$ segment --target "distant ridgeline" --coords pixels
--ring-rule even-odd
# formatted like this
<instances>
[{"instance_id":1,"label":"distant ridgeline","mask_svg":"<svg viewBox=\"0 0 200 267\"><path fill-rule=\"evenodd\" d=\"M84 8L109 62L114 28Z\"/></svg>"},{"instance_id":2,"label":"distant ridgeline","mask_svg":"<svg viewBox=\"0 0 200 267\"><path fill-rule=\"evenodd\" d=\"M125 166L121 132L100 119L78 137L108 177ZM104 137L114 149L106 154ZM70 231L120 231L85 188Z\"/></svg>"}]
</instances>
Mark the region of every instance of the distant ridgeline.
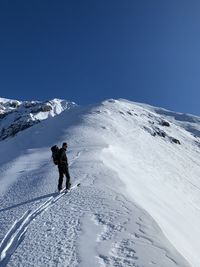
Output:
<instances>
[{"instance_id":1,"label":"distant ridgeline","mask_svg":"<svg viewBox=\"0 0 200 267\"><path fill-rule=\"evenodd\" d=\"M40 102L42 101L21 101L13 100L2 98L0 98L0 141L6 139L6 138L15 136L19 132L24 130L50 117L53 117L59 114L65 110L70 109L76 106L75 102L71 102L64 100L58 99L54 99L50 101Z\"/></svg>"}]
</instances>

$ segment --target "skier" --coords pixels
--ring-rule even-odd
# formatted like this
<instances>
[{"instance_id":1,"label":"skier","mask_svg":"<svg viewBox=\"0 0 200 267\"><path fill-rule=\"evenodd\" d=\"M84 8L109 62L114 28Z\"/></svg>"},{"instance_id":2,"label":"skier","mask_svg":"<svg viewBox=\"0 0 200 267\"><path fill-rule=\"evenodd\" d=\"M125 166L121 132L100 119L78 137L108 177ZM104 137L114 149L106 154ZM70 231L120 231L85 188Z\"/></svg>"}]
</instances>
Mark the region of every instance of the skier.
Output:
<instances>
[{"instance_id":1,"label":"skier","mask_svg":"<svg viewBox=\"0 0 200 267\"><path fill-rule=\"evenodd\" d=\"M67 191L70 187L71 186L70 181L70 176L68 168L68 160L66 154L67 147L67 143L65 142L64 142L61 149L60 148L59 152L58 169L59 173L58 188L59 192L62 188L63 178L65 174L66 178L66 189Z\"/></svg>"}]
</instances>

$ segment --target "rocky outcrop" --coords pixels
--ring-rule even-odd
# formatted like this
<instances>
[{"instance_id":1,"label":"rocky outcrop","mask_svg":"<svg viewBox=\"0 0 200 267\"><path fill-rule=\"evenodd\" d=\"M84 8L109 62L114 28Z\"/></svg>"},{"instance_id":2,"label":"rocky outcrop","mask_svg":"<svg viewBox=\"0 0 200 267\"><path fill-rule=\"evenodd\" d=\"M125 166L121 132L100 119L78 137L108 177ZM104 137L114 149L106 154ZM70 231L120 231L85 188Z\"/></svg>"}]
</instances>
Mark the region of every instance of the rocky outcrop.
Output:
<instances>
[{"instance_id":1,"label":"rocky outcrop","mask_svg":"<svg viewBox=\"0 0 200 267\"><path fill-rule=\"evenodd\" d=\"M66 109L70 109L76 106L76 104L72 102L69 102L65 100L56 99L49 101L44 102L36 101L22 101L12 100L0 98L3 101L0 101L0 141L15 136L19 132L24 130L38 123L42 120L44 120L50 117L53 117L59 114Z\"/></svg>"},{"instance_id":2,"label":"rocky outcrop","mask_svg":"<svg viewBox=\"0 0 200 267\"><path fill-rule=\"evenodd\" d=\"M13 123L6 128L7 129L3 128L2 128L0 132L0 140L5 140L6 138L15 136L18 132L22 131L40 122L39 120L36 121L26 121L28 122L22 121L17 123Z\"/></svg>"},{"instance_id":3,"label":"rocky outcrop","mask_svg":"<svg viewBox=\"0 0 200 267\"><path fill-rule=\"evenodd\" d=\"M181 143L179 140L171 136L157 126L156 126L152 123L150 121L151 125L152 126L144 126L143 129L153 136L156 137L156 136L160 137L165 138L169 141L173 143L178 144L180 145Z\"/></svg>"},{"instance_id":4,"label":"rocky outcrop","mask_svg":"<svg viewBox=\"0 0 200 267\"><path fill-rule=\"evenodd\" d=\"M166 121L161 121L161 123L159 123L163 126L170 127L170 123Z\"/></svg>"},{"instance_id":5,"label":"rocky outcrop","mask_svg":"<svg viewBox=\"0 0 200 267\"><path fill-rule=\"evenodd\" d=\"M172 137L171 140L172 142L180 145L182 143L177 139Z\"/></svg>"}]
</instances>

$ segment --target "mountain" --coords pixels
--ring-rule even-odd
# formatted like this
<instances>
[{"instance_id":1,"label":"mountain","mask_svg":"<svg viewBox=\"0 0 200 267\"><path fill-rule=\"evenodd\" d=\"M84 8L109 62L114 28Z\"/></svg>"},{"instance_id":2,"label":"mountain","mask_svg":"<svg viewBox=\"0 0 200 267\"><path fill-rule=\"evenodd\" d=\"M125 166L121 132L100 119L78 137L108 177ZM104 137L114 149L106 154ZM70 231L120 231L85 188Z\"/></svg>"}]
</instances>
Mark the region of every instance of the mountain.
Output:
<instances>
[{"instance_id":1,"label":"mountain","mask_svg":"<svg viewBox=\"0 0 200 267\"><path fill-rule=\"evenodd\" d=\"M116 100L110 99L98 104L83 107L77 106L20 132L14 137L0 142L0 170L1 174L0 201L0 266L71 266L118 266L126 266L148 267L152 266L167 267L199 267L200 223L200 118L189 114L182 114L143 104L132 102L122 99ZM58 174L57 167L52 163L50 148L53 144L61 145L64 140L68 142L68 158L72 184L80 182L81 186L66 194L56 194Z\"/></svg>"},{"instance_id":2,"label":"mountain","mask_svg":"<svg viewBox=\"0 0 200 267\"><path fill-rule=\"evenodd\" d=\"M72 108L77 105L73 102L71 102L64 100L58 99L54 99L50 101L43 102L39 101L21 101L13 100L2 98L0 98L0 140L3 140L9 137L13 137L19 132L32 126L40 122L41 121L59 114L63 111Z\"/></svg>"}]
</instances>

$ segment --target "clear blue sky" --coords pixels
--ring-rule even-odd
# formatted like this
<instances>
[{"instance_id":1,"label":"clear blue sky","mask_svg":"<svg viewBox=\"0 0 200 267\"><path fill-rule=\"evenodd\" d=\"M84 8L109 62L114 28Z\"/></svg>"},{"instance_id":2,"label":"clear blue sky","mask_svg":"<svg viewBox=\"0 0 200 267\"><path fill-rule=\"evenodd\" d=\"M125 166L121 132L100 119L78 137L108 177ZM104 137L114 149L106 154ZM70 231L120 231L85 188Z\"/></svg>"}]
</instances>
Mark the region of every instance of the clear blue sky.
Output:
<instances>
[{"instance_id":1,"label":"clear blue sky","mask_svg":"<svg viewBox=\"0 0 200 267\"><path fill-rule=\"evenodd\" d=\"M200 115L199 103L200 95L200 0L85 0L7 0L0 2L0 96L25 100L47 100L55 97L68 99L81 104L95 103L108 98L126 98L130 100L147 103L168 108L176 111L193 113Z\"/></svg>"}]
</instances>

